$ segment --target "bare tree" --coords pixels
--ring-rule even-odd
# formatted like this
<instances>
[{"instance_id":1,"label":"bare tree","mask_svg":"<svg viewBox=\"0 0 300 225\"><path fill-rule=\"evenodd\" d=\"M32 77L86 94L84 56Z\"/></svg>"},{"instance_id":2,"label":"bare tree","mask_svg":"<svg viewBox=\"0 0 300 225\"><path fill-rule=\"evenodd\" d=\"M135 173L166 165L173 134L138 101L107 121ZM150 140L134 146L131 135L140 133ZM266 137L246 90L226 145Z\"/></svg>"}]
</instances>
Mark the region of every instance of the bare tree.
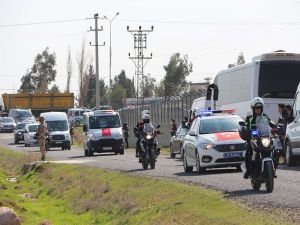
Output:
<instances>
[{"instance_id":1,"label":"bare tree","mask_svg":"<svg viewBox=\"0 0 300 225\"><path fill-rule=\"evenodd\" d=\"M86 47L85 40L83 40L80 55L78 61L77 59L79 74L79 92L80 90L79 97L79 106L86 106L87 104L86 99L88 88L89 79L88 72L88 65L90 65L92 61L91 57L88 57L86 53Z\"/></svg>"},{"instance_id":2,"label":"bare tree","mask_svg":"<svg viewBox=\"0 0 300 225\"><path fill-rule=\"evenodd\" d=\"M70 83L72 75L73 70L73 66L72 62L71 53L70 46L68 50L67 66L67 81L66 92L69 93L70 91Z\"/></svg>"}]
</instances>

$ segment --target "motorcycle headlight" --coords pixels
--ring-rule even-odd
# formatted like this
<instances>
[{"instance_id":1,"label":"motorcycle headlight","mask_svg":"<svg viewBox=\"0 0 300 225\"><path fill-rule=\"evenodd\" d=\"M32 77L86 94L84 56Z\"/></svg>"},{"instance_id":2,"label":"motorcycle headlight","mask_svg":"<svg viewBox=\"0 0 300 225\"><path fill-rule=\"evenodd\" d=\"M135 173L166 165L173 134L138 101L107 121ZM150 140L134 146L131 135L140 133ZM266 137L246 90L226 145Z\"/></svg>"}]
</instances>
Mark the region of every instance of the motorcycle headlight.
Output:
<instances>
[{"instance_id":1,"label":"motorcycle headlight","mask_svg":"<svg viewBox=\"0 0 300 225\"><path fill-rule=\"evenodd\" d=\"M268 148L270 145L271 141L269 137L262 137L261 140L263 147Z\"/></svg>"},{"instance_id":2,"label":"motorcycle headlight","mask_svg":"<svg viewBox=\"0 0 300 225\"><path fill-rule=\"evenodd\" d=\"M152 138L153 137L152 134L147 134L146 136L146 140L147 138L148 140Z\"/></svg>"},{"instance_id":3,"label":"motorcycle headlight","mask_svg":"<svg viewBox=\"0 0 300 225\"><path fill-rule=\"evenodd\" d=\"M209 150L213 149L216 145L212 144L210 144L204 143L206 144L202 144L201 147L202 149Z\"/></svg>"}]
</instances>

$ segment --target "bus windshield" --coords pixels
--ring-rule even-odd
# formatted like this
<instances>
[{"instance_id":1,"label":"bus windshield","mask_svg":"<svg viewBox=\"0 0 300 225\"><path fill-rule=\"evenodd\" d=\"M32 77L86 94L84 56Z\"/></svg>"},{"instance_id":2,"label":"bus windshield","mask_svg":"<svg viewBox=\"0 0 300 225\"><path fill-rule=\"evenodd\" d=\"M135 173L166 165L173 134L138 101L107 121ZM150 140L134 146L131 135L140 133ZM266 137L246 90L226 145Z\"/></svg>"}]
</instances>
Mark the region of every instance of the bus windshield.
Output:
<instances>
[{"instance_id":1,"label":"bus windshield","mask_svg":"<svg viewBox=\"0 0 300 225\"><path fill-rule=\"evenodd\" d=\"M297 86L300 80L300 61L291 61L283 60L279 61L278 60L274 61L264 61L260 62L259 82L258 89L258 96L265 98L286 98L293 99L297 88Z\"/></svg>"}]
</instances>

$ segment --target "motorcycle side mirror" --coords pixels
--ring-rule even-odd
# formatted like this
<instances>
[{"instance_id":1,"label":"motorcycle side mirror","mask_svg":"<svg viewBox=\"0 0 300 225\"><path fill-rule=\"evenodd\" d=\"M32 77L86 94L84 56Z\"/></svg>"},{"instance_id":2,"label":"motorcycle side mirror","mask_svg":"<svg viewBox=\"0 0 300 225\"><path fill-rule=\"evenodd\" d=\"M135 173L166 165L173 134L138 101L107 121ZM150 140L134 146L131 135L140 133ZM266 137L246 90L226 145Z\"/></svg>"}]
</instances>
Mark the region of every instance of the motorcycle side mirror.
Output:
<instances>
[{"instance_id":1,"label":"motorcycle side mirror","mask_svg":"<svg viewBox=\"0 0 300 225\"><path fill-rule=\"evenodd\" d=\"M83 126L83 132L87 132L87 125L85 123Z\"/></svg>"},{"instance_id":2,"label":"motorcycle side mirror","mask_svg":"<svg viewBox=\"0 0 300 225\"><path fill-rule=\"evenodd\" d=\"M250 133L249 129L245 126L241 126L241 128L239 130L239 135L241 138L242 139L246 141L246 140L250 138Z\"/></svg>"},{"instance_id":3,"label":"motorcycle side mirror","mask_svg":"<svg viewBox=\"0 0 300 225\"><path fill-rule=\"evenodd\" d=\"M160 125L157 125L156 128L160 128Z\"/></svg>"}]
</instances>

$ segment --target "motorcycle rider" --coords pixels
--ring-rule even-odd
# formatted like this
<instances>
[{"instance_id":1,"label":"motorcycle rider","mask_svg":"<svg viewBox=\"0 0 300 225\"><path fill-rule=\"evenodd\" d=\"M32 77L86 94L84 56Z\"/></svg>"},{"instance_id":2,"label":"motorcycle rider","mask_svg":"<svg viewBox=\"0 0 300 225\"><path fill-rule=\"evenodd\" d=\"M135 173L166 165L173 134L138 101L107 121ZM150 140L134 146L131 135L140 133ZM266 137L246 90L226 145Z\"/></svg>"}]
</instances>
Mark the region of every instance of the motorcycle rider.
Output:
<instances>
[{"instance_id":1,"label":"motorcycle rider","mask_svg":"<svg viewBox=\"0 0 300 225\"><path fill-rule=\"evenodd\" d=\"M136 149L136 157L139 157L140 149L140 142L143 134L144 126L144 122L148 122L149 124L150 120L150 111L148 110L144 110L143 112L142 110L141 117L142 117L142 121L139 121L135 127L134 128L134 133L137 138ZM144 117L144 120L143 117L144 115L148 115L149 117L148 119Z\"/></svg>"},{"instance_id":2,"label":"motorcycle rider","mask_svg":"<svg viewBox=\"0 0 300 225\"><path fill-rule=\"evenodd\" d=\"M252 99L250 103L252 110L252 115L248 115L246 118L245 122L247 127L249 130L254 129L255 129L256 117L259 116L263 116L267 118L271 127L275 129L276 125L267 115L268 114L263 113L264 102L262 98L258 97L256 97ZM247 148L245 157L246 171L244 174L244 179L248 179L253 166L252 160L252 156L253 152L250 142L251 138L247 140Z\"/></svg>"}]
</instances>

